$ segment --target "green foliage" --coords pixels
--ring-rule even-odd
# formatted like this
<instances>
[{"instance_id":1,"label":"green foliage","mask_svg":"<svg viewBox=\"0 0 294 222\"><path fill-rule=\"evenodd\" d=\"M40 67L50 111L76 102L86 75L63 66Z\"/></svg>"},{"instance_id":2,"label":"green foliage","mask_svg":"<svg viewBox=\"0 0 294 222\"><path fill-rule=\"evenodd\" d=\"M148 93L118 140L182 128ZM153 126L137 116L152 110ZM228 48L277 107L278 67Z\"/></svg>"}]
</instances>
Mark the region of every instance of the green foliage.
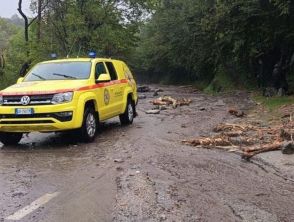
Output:
<instances>
[{"instance_id":1,"label":"green foliage","mask_svg":"<svg viewBox=\"0 0 294 222\"><path fill-rule=\"evenodd\" d=\"M283 97L265 97L261 95L256 95L252 98L254 98L254 100L268 108L271 112L272 111L284 105L293 104L294 104L294 98L293 96Z\"/></svg>"},{"instance_id":2,"label":"green foliage","mask_svg":"<svg viewBox=\"0 0 294 222\"><path fill-rule=\"evenodd\" d=\"M1 36L12 36L8 47L5 41L7 66L5 71L8 81L14 81L22 64L30 59L34 64L40 61L48 59L50 53L55 52L62 58L67 57L86 56L89 50L94 50L102 57L112 57L127 60L143 80L167 83L171 82L179 84L190 82L200 85L208 91L216 91L229 89L233 86L244 87L250 85L256 86L257 80L262 81L262 85L272 85L273 66L278 62L285 69L291 92L294 72L294 24L294 1L275 0L140 0L32 0L31 8L34 12L38 12L38 1L42 4L41 20L36 19L29 27L29 41L25 42L19 29L7 24L0 32ZM15 24L20 22L14 17ZM2 30L10 30L3 34Z\"/></svg>"},{"instance_id":3,"label":"green foliage","mask_svg":"<svg viewBox=\"0 0 294 222\"><path fill-rule=\"evenodd\" d=\"M137 47L138 39L139 27L148 16L150 11L154 9L157 2L156 0L127 0L123 1L111 0L32 0L31 9L38 14L38 2L41 2L41 20L36 19L29 19L30 24L29 29L29 41L25 43L23 31L15 30L14 26L4 21L0 20L0 40L7 39L6 35L13 36L9 42L9 46L7 46L8 41L5 41L6 51L5 51L7 66L5 69L5 74L2 78L1 88L10 84L17 79L17 75L22 65L26 62L30 60L33 65L41 61L50 59L49 55L54 52L61 58L82 56L86 56L90 50L95 50L100 57L112 57L126 59L133 48ZM8 31L9 33L2 34L2 30ZM15 16L12 21L17 22ZM1 27L5 25L5 29Z\"/></svg>"},{"instance_id":4,"label":"green foliage","mask_svg":"<svg viewBox=\"0 0 294 222\"><path fill-rule=\"evenodd\" d=\"M0 53L7 47L9 39L18 32L19 28L16 26L12 24L6 19L4 19L0 17Z\"/></svg>"},{"instance_id":5,"label":"green foliage","mask_svg":"<svg viewBox=\"0 0 294 222\"><path fill-rule=\"evenodd\" d=\"M272 73L274 64L279 62L285 66L294 66L289 61L294 52L294 27L292 23L294 19L294 1L272 0L251 0L247 1L239 0L201 0L197 1L191 0L162 0L154 15L141 30L141 43L134 53L135 60L139 66L135 68L142 73L146 73L150 76L169 76L173 81L175 75L182 79L188 79L192 81L217 81L220 69L230 79L232 84L239 85L245 82L253 83L260 70L259 60L263 61L263 80L265 85L271 83ZM292 72L287 71L288 76ZM222 81L224 84L228 81Z\"/></svg>"}]
</instances>

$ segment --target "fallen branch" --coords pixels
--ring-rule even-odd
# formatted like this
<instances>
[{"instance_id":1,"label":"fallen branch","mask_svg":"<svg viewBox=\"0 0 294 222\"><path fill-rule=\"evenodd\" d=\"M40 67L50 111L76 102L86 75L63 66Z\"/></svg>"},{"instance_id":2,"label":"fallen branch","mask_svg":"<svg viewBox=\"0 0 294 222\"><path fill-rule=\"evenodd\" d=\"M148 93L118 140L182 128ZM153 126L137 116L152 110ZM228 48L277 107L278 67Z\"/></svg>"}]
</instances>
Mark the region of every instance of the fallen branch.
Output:
<instances>
[{"instance_id":1,"label":"fallen branch","mask_svg":"<svg viewBox=\"0 0 294 222\"><path fill-rule=\"evenodd\" d=\"M179 106L190 105L192 101L193 100L183 98L181 99L175 99L169 96L163 96L165 97L161 97L152 101L153 105L160 105L158 106L165 105L171 105L174 107L172 108L177 108Z\"/></svg>"},{"instance_id":2,"label":"fallen branch","mask_svg":"<svg viewBox=\"0 0 294 222\"><path fill-rule=\"evenodd\" d=\"M204 138L188 140L184 140L181 142L187 145L198 146L232 146L232 145L228 138L222 137L224 138L217 137L219 138Z\"/></svg>"},{"instance_id":3,"label":"fallen branch","mask_svg":"<svg viewBox=\"0 0 294 222\"><path fill-rule=\"evenodd\" d=\"M254 156L258 154L271 151L280 150L282 149L282 143L278 143L274 144L266 145L259 147L253 148L249 148L245 149L243 155L242 153L242 158L248 160Z\"/></svg>"},{"instance_id":4,"label":"fallen branch","mask_svg":"<svg viewBox=\"0 0 294 222\"><path fill-rule=\"evenodd\" d=\"M246 131L248 127L249 126L243 126L235 124L231 124L225 123L224 124L220 124L216 126L213 130L215 132L224 132L236 130L239 131Z\"/></svg>"}]
</instances>

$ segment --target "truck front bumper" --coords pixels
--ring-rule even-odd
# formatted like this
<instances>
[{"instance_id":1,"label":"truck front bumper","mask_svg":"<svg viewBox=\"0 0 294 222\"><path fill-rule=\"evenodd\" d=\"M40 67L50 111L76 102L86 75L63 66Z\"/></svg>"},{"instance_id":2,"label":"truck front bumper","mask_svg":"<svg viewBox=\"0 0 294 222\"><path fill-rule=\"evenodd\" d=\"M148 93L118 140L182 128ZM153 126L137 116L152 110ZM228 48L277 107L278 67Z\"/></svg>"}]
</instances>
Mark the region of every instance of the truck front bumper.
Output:
<instances>
[{"instance_id":1,"label":"truck front bumper","mask_svg":"<svg viewBox=\"0 0 294 222\"><path fill-rule=\"evenodd\" d=\"M47 132L62 131L79 128L80 124L75 106L73 104L66 103L64 104L53 105L31 106L0 106L0 132L32 132L36 131L41 132ZM29 109L33 109L33 114L26 115L22 115L16 114L16 109L22 109L24 108Z\"/></svg>"}]
</instances>

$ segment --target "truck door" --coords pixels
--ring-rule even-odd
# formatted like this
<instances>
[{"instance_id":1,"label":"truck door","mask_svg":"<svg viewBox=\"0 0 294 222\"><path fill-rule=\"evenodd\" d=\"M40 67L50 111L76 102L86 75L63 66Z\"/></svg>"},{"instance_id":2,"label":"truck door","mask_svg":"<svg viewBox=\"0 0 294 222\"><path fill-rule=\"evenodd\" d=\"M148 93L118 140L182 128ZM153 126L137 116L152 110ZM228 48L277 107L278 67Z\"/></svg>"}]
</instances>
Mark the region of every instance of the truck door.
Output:
<instances>
[{"instance_id":1,"label":"truck door","mask_svg":"<svg viewBox=\"0 0 294 222\"><path fill-rule=\"evenodd\" d=\"M111 94L111 84L108 82L101 83L97 82L102 86L99 86L95 91L95 93L97 98L99 110L99 118L102 120L112 117L113 114L114 116L112 104L113 97ZM98 80L99 76L102 74L109 74L106 69L105 64L104 62L99 62L96 64L95 71L95 79Z\"/></svg>"},{"instance_id":2,"label":"truck door","mask_svg":"<svg viewBox=\"0 0 294 222\"><path fill-rule=\"evenodd\" d=\"M111 78L111 82L110 93L112 99L113 110L115 114L116 115L120 114L121 110L121 104L123 97L123 89L120 85L120 83L118 80L118 75L116 70L112 62L106 62L106 65Z\"/></svg>"}]
</instances>

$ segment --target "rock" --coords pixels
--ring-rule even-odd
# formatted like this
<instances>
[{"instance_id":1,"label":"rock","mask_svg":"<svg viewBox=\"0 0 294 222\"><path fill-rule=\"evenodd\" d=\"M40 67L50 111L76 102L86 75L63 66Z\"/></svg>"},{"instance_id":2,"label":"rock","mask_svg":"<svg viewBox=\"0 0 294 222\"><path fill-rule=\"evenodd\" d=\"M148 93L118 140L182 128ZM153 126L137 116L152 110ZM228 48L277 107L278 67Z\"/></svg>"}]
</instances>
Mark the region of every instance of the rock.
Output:
<instances>
[{"instance_id":1,"label":"rock","mask_svg":"<svg viewBox=\"0 0 294 222\"><path fill-rule=\"evenodd\" d=\"M277 91L277 96L280 97L285 96L285 90L283 88L279 88L278 93Z\"/></svg>"},{"instance_id":2,"label":"rock","mask_svg":"<svg viewBox=\"0 0 294 222\"><path fill-rule=\"evenodd\" d=\"M155 92L159 93L160 92L165 92L161 89L156 89Z\"/></svg>"},{"instance_id":3,"label":"rock","mask_svg":"<svg viewBox=\"0 0 294 222\"><path fill-rule=\"evenodd\" d=\"M140 86L137 88L137 92L142 92L140 93L149 92L151 91L150 87L146 86Z\"/></svg>"},{"instance_id":4,"label":"rock","mask_svg":"<svg viewBox=\"0 0 294 222\"><path fill-rule=\"evenodd\" d=\"M117 163L122 163L125 162L121 159L114 159L114 162Z\"/></svg>"},{"instance_id":5,"label":"rock","mask_svg":"<svg viewBox=\"0 0 294 222\"><path fill-rule=\"evenodd\" d=\"M144 95L138 95L138 99L146 99L146 95L142 94Z\"/></svg>"},{"instance_id":6,"label":"rock","mask_svg":"<svg viewBox=\"0 0 294 222\"><path fill-rule=\"evenodd\" d=\"M243 111L235 109L230 109L228 112L232 115L233 115L240 118L240 117L244 117L245 113Z\"/></svg>"},{"instance_id":7,"label":"rock","mask_svg":"<svg viewBox=\"0 0 294 222\"><path fill-rule=\"evenodd\" d=\"M159 108L161 111L166 110L167 110L167 106L163 105L164 106L160 106Z\"/></svg>"},{"instance_id":8,"label":"rock","mask_svg":"<svg viewBox=\"0 0 294 222\"><path fill-rule=\"evenodd\" d=\"M160 110L148 110L144 112L147 114L160 114Z\"/></svg>"},{"instance_id":9,"label":"rock","mask_svg":"<svg viewBox=\"0 0 294 222\"><path fill-rule=\"evenodd\" d=\"M117 167L116 170L118 171L122 171L125 170L121 167Z\"/></svg>"},{"instance_id":10,"label":"rock","mask_svg":"<svg viewBox=\"0 0 294 222\"><path fill-rule=\"evenodd\" d=\"M224 101L220 99L221 100L218 100L215 104L215 106L225 106L225 105Z\"/></svg>"},{"instance_id":11,"label":"rock","mask_svg":"<svg viewBox=\"0 0 294 222\"><path fill-rule=\"evenodd\" d=\"M167 219L165 214L161 214L160 217L160 221L165 221Z\"/></svg>"},{"instance_id":12,"label":"rock","mask_svg":"<svg viewBox=\"0 0 294 222\"><path fill-rule=\"evenodd\" d=\"M206 108L204 107L202 107L198 110L202 111L206 111Z\"/></svg>"},{"instance_id":13,"label":"rock","mask_svg":"<svg viewBox=\"0 0 294 222\"><path fill-rule=\"evenodd\" d=\"M282 146L282 153L285 154L289 154L287 155L291 154L294 154L294 143L292 142L284 142Z\"/></svg>"},{"instance_id":14,"label":"rock","mask_svg":"<svg viewBox=\"0 0 294 222\"><path fill-rule=\"evenodd\" d=\"M157 97L159 95L157 91L156 91L153 93L153 97Z\"/></svg>"}]
</instances>

